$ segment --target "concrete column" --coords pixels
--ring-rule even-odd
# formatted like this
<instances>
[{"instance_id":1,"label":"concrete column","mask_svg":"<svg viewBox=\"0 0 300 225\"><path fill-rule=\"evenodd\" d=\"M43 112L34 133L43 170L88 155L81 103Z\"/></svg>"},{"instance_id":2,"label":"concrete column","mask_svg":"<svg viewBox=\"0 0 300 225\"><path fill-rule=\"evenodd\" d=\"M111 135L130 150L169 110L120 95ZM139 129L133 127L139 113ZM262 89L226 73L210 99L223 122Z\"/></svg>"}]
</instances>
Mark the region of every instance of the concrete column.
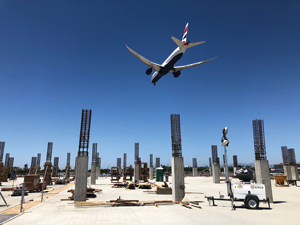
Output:
<instances>
[{"instance_id":1,"label":"concrete column","mask_svg":"<svg viewBox=\"0 0 300 225\"><path fill-rule=\"evenodd\" d=\"M270 203L273 203L273 199L271 183L270 177L269 166L268 160L255 160L255 168L256 178L256 182L260 184L264 184L265 185L266 197L269 198Z\"/></svg>"},{"instance_id":2,"label":"concrete column","mask_svg":"<svg viewBox=\"0 0 300 225\"><path fill-rule=\"evenodd\" d=\"M286 178L287 182L288 181L294 180L292 178L291 166L289 165L283 165L284 175L288 176Z\"/></svg>"},{"instance_id":3,"label":"concrete column","mask_svg":"<svg viewBox=\"0 0 300 225\"><path fill-rule=\"evenodd\" d=\"M209 167L209 176L212 176L212 167Z\"/></svg>"},{"instance_id":4,"label":"concrete column","mask_svg":"<svg viewBox=\"0 0 300 225\"><path fill-rule=\"evenodd\" d=\"M291 172L292 180L299 181L299 177L298 168L296 165L291 165Z\"/></svg>"},{"instance_id":5,"label":"concrete column","mask_svg":"<svg viewBox=\"0 0 300 225\"><path fill-rule=\"evenodd\" d=\"M193 172L193 176L197 176L198 174L197 168L195 167L193 167L192 172Z\"/></svg>"},{"instance_id":6,"label":"concrete column","mask_svg":"<svg viewBox=\"0 0 300 225\"><path fill-rule=\"evenodd\" d=\"M237 167L233 167L233 169L234 177L236 175Z\"/></svg>"},{"instance_id":7,"label":"concrete column","mask_svg":"<svg viewBox=\"0 0 300 225\"><path fill-rule=\"evenodd\" d=\"M185 195L184 176L184 166L183 157L172 157L171 161L172 171L172 200L173 202L178 201L182 201Z\"/></svg>"},{"instance_id":8,"label":"concrete column","mask_svg":"<svg viewBox=\"0 0 300 225\"><path fill-rule=\"evenodd\" d=\"M118 167L118 171L120 179L122 180L120 181L124 180L124 176L123 179L122 179L121 179L122 175L122 168L120 167Z\"/></svg>"},{"instance_id":9,"label":"concrete column","mask_svg":"<svg viewBox=\"0 0 300 225\"><path fill-rule=\"evenodd\" d=\"M134 183L136 180L138 184L139 182L139 164L135 164L134 167Z\"/></svg>"},{"instance_id":10,"label":"concrete column","mask_svg":"<svg viewBox=\"0 0 300 225\"><path fill-rule=\"evenodd\" d=\"M225 178L226 176L226 172L227 172L225 167L223 167L224 173Z\"/></svg>"},{"instance_id":11,"label":"concrete column","mask_svg":"<svg viewBox=\"0 0 300 225\"><path fill-rule=\"evenodd\" d=\"M100 170L98 166L96 166L96 180L97 180L99 176L100 178Z\"/></svg>"},{"instance_id":12,"label":"concrete column","mask_svg":"<svg viewBox=\"0 0 300 225\"><path fill-rule=\"evenodd\" d=\"M86 201L87 187L87 181L88 163L88 156L77 156L76 161L76 171L75 188L74 201Z\"/></svg>"},{"instance_id":13,"label":"concrete column","mask_svg":"<svg viewBox=\"0 0 300 225\"><path fill-rule=\"evenodd\" d=\"M220 168L218 164L213 164L212 167L212 173L213 179L213 183L220 183Z\"/></svg>"},{"instance_id":14,"label":"concrete column","mask_svg":"<svg viewBox=\"0 0 300 225\"><path fill-rule=\"evenodd\" d=\"M92 164L91 167L91 185L95 185L96 183L96 164Z\"/></svg>"},{"instance_id":15,"label":"concrete column","mask_svg":"<svg viewBox=\"0 0 300 225\"><path fill-rule=\"evenodd\" d=\"M153 180L153 167L149 167L149 180Z\"/></svg>"}]
</instances>

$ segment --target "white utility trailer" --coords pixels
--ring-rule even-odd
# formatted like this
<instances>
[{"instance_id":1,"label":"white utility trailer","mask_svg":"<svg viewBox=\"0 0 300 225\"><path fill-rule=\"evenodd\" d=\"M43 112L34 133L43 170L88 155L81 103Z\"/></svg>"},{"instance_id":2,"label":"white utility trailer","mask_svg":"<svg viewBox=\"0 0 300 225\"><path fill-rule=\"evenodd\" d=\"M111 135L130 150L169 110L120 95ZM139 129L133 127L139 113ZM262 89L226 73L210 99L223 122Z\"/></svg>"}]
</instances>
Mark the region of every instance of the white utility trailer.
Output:
<instances>
[{"instance_id":1,"label":"white utility trailer","mask_svg":"<svg viewBox=\"0 0 300 225\"><path fill-rule=\"evenodd\" d=\"M231 201L232 209L235 210L234 201L243 201L248 209L256 209L259 207L259 203L262 202L268 203L269 209L270 207L269 198L266 198L265 189L265 185L263 184L258 184L254 183L246 182L237 183L232 185L229 179L227 159L227 151L226 146L228 146L229 142L226 136L228 131L228 127L224 127L222 130L223 134L223 136L221 140L222 144L223 147L224 145L224 164L227 188L227 193L230 198L225 200L224 195L220 195L220 198L215 198L212 196L205 196L209 202L209 204L213 203L213 206L216 206L214 202L215 200L230 201Z\"/></svg>"},{"instance_id":2,"label":"white utility trailer","mask_svg":"<svg viewBox=\"0 0 300 225\"><path fill-rule=\"evenodd\" d=\"M218 200L227 201L231 201L232 203L232 208L235 209L235 207L233 204L234 201L243 201L247 209L256 209L259 207L259 203L261 202L268 203L269 209L270 207L269 199L266 197L265 190L265 185L263 184L252 183L247 182L243 182L239 183L236 183L232 184L232 192L230 189L230 198L226 200L222 194L219 198L215 198L212 196L206 196L206 197L210 204L212 200L213 205L216 206L214 202L214 201ZM230 185L231 187L231 181L230 183L229 181Z\"/></svg>"}]
</instances>

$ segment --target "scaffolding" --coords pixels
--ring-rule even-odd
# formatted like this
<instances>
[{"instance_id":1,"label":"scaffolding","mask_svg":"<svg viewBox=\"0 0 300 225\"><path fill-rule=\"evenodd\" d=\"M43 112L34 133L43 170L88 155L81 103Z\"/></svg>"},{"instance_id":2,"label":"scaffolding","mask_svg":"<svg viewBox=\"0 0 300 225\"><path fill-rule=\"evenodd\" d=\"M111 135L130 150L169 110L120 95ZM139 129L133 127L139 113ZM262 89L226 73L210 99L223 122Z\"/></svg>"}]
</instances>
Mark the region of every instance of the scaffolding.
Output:
<instances>
[{"instance_id":1,"label":"scaffolding","mask_svg":"<svg viewBox=\"0 0 300 225\"><path fill-rule=\"evenodd\" d=\"M259 120L257 119L252 121L253 125L253 130L254 144L255 156L255 160L265 160L267 159L266 154L265 135L264 132L264 120Z\"/></svg>"},{"instance_id":2,"label":"scaffolding","mask_svg":"<svg viewBox=\"0 0 300 225\"><path fill-rule=\"evenodd\" d=\"M82 109L81 126L80 131L79 148L78 152L78 156L88 156L89 140L90 134L91 116L92 112L93 111L85 109L87 110Z\"/></svg>"},{"instance_id":3,"label":"scaffolding","mask_svg":"<svg viewBox=\"0 0 300 225\"><path fill-rule=\"evenodd\" d=\"M171 114L170 119L171 117L171 131L172 149L172 156L175 157L182 157L182 150L181 135L180 118L180 114Z\"/></svg>"},{"instance_id":4,"label":"scaffolding","mask_svg":"<svg viewBox=\"0 0 300 225\"><path fill-rule=\"evenodd\" d=\"M120 173L119 172L118 167L111 167L111 182L119 182L120 177Z\"/></svg>"},{"instance_id":5,"label":"scaffolding","mask_svg":"<svg viewBox=\"0 0 300 225\"><path fill-rule=\"evenodd\" d=\"M149 178L149 174L147 164L148 166L147 162L140 162L140 180L144 180L142 181L147 182Z\"/></svg>"},{"instance_id":6,"label":"scaffolding","mask_svg":"<svg viewBox=\"0 0 300 225\"><path fill-rule=\"evenodd\" d=\"M133 173L133 169L131 165L128 167L124 167L123 172L123 180L126 181L132 181Z\"/></svg>"}]
</instances>

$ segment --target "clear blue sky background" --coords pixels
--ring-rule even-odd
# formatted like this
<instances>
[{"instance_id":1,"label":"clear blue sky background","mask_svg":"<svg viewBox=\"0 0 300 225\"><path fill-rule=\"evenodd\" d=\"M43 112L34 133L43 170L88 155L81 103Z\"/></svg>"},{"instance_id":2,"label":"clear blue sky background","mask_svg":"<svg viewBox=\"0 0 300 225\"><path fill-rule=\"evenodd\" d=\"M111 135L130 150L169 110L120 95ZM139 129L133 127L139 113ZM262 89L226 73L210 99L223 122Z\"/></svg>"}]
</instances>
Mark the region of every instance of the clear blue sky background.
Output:
<instances>
[{"instance_id":1,"label":"clear blue sky background","mask_svg":"<svg viewBox=\"0 0 300 225\"><path fill-rule=\"evenodd\" d=\"M53 142L53 157L60 156L60 168L65 168L67 152L71 152L71 164L73 168L78 149L81 109L92 109L90 152L94 143L98 143L98 150L102 159L102 169L116 165L117 157L123 157L123 153L127 153L127 164L133 164L135 142L139 142L141 160L149 162L149 154L160 157L162 164L171 164L170 114L179 113L181 117L183 155L186 165L192 165L192 158L196 157L199 165L207 165L211 152L211 145L218 145L219 157L222 152L221 145L222 127L229 126L228 138L230 142L228 150L230 164L233 155L237 153L239 162L254 163L252 119L264 119L267 156L270 164L282 162L280 146L284 145L295 148L297 162L300 158L299 128L300 66L300 1L214 1L139 1L135 0L119 1L40 1L0 1L0 25L1 29L0 48L0 141L6 141L5 152L15 159L15 165L23 167L25 163L30 164L31 158L42 152L41 164L46 160L47 142ZM188 40L192 42L207 40L205 44L188 49L177 65L188 64L220 56L209 63L182 71L181 76L176 79L170 74L162 78L155 87L151 83L151 77L144 74L147 67L126 49L125 44L152 61L162 63L177 46L171 39L172 35L181 39L186 22L189 22Z\"/></svg>"}]
</instances>

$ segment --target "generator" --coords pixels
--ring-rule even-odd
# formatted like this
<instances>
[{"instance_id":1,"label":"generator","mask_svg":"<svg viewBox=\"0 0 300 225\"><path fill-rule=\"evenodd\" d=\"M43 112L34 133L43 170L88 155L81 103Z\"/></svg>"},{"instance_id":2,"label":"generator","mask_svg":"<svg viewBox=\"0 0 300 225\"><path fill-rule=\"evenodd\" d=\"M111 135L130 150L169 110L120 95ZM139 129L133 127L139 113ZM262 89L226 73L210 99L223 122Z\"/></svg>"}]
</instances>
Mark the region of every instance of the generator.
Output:
<instances>
[{"instance_id":1,"label":"generator","mask_svg":"<svg viewBox=\"0 0 300 225\"><path fill-rule=\"evenodd\" d=\"M215 206L216 206L214 201L218 200L219 201L231 201L232 203L232 209L235 209L233 202L238 201L244 202L246 208L251 209L256 209L259 207L259 203L261 202L268 203L268 207L270 208L270 205L269 200L266 196L265 189L265 185L263 184L252 183L248 182L244 182L231 184L231 182L229 182L231 187L229 198L230 199L226 199L225 200L224 195L220 195L219 199L212 196L205 196L209 202L209 205L212 201L214 207Z\"/></svg>"}]
</instances>

